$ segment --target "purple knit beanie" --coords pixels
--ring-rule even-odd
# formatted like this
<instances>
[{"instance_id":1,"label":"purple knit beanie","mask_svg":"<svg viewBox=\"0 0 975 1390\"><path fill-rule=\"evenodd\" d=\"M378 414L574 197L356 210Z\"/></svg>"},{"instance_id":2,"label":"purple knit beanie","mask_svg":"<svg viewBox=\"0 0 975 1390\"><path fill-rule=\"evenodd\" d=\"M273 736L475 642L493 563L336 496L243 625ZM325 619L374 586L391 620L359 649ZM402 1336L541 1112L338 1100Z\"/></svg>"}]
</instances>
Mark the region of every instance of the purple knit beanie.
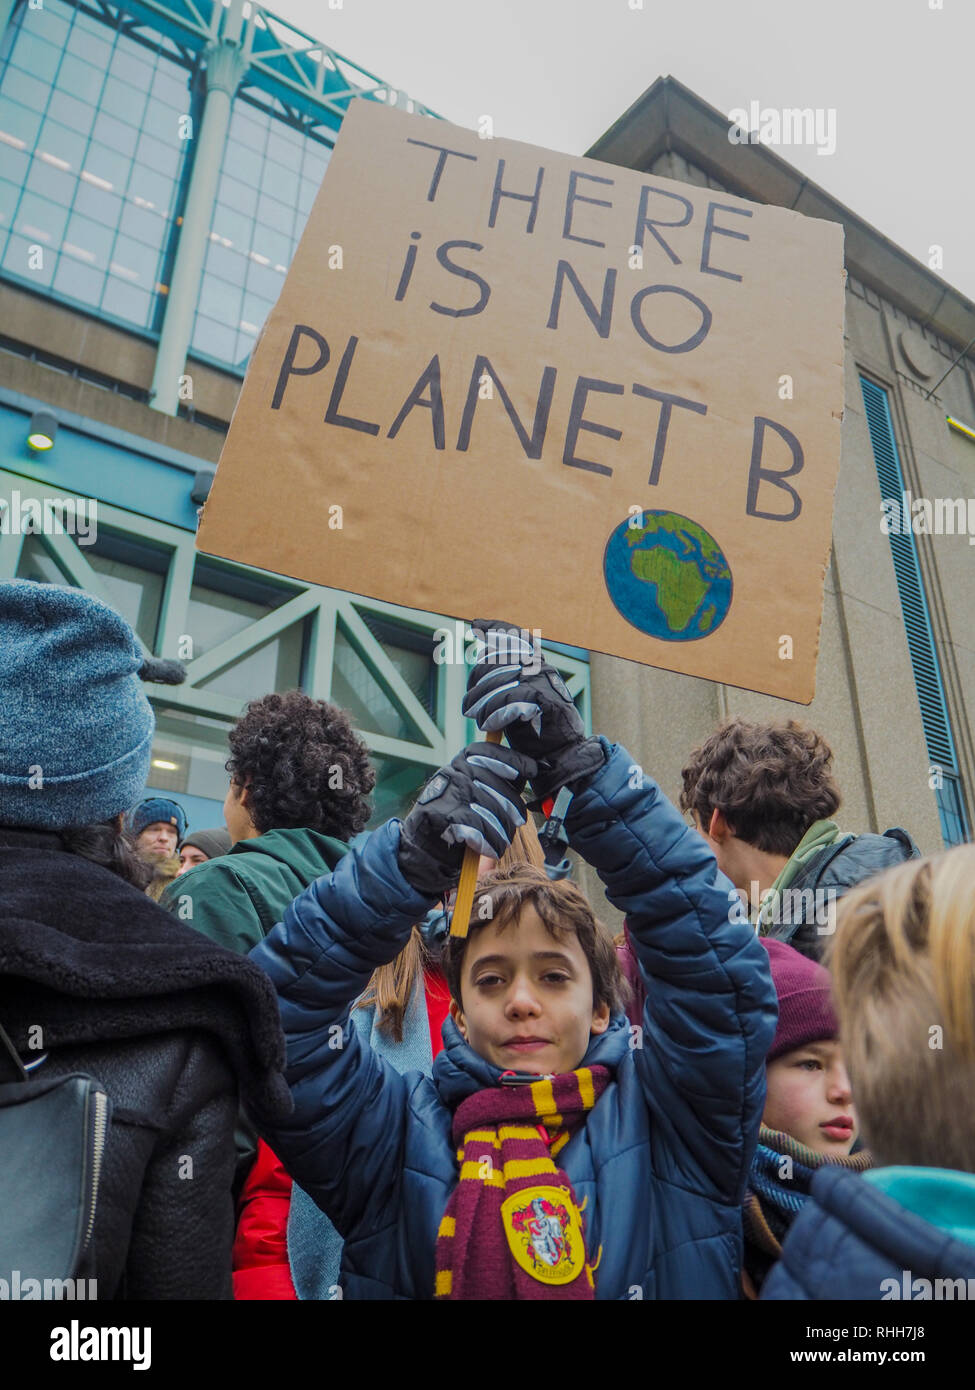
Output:
<instances>
[{"instance_id":1,"label":"purple knit beanie","mask_svg":"<svg viewBox=\"0 0 975 1390\"><path fill-rule=\"evenodd\" d=\"M830 996L830 976L825 968L804 956L787 944L771 938L761 938L761 943L768 952L773 982L778 998L779 1015L775 1036L766 1060L770 1062L779 1056L811 1042L836 1039L839 1031Z\"/></svg>"}]
</instances>

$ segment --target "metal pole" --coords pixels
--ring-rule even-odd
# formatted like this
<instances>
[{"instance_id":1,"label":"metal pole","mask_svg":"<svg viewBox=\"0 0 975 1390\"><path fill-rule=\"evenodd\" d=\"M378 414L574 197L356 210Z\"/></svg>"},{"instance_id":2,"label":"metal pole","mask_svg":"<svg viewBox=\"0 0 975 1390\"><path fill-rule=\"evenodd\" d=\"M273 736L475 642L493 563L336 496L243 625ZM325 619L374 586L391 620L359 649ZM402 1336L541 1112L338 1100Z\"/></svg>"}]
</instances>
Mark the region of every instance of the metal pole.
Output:
<instances>
[{"instance_id":1,"label":"metal pole","mask_svg":"<svg viewBox=\"0 0 975 1390\"><path fill-rule=\"evenodd\" d=\"M179 388L190 344L218 178L228 130L233 96L247 68L239 43L239 4L228 13L227 30L236 29L236 38L217 41L208 50L205 105L155 365L150 405L162 413L176 416L180 397Z\"/></svg>"},{"instance_id":2,"label":"metal pole","mask_svg":"<svg viewBox=\"0 0 975 1390\"><path fill-rule=\"evenodd\" d=\"M931 389L926 393L925 400L930 399L934 392L942 383L950 373L960 362L975 343L975 337L973 337L969 343L963 349Z\"/></svg>"},{"instance_id":3,"label":"metal pole","mask_svg":"<svg viewBox=\"0 0 975 1390\"><path fill-rule=\"evenodd\" d=\"M0 0L0 44L10 21L16 0Z\"/></svg>"}]
</instances>

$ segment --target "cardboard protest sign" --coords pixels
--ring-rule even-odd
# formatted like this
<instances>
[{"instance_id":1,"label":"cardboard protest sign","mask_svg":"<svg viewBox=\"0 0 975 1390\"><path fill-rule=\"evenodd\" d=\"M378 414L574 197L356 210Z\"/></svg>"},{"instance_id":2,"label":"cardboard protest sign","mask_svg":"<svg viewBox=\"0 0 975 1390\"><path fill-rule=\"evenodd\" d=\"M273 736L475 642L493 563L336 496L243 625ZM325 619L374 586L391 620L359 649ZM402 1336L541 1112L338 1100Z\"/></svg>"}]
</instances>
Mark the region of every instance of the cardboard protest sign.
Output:
<instances>
[{"instance_id":1,"label":"cardboard protest sign","mask_svg":"<svg viewBox=\"0 0 975 1390\"><path fill-rule=\"evenodd\" d=\"M840 446L843 344L842 227L718 192L503 140L360 101L352 104L284 287L253 355L200 528L198 544L206 552L322 584L456 617L495 616L563 642L808 703L811 699Z\"/></svg>"}]
</instances>

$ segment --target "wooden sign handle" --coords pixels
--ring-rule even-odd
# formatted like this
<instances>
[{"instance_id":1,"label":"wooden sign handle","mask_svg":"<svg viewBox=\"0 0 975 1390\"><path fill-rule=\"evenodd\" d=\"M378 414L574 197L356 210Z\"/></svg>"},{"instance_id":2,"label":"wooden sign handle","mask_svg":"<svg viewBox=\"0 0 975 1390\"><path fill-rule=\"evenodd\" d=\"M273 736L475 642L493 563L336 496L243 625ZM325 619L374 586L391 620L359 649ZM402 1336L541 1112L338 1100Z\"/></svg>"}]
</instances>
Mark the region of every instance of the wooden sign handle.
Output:
<instances>
[{"instance_id":1,"label":"wooden sign handle","mask_svg":"<svg viewBox=\"0 0 975 1390\"><path fill-rule=\"evenodd\" d=\"M451 919L450 935L466 939L468 932L471 908L478 878L479 853L469 848L465 850L455 903ZM484 741L491 743L500 744L502 740L501 731L484 733Z\"/></svg>"}]
</instances>

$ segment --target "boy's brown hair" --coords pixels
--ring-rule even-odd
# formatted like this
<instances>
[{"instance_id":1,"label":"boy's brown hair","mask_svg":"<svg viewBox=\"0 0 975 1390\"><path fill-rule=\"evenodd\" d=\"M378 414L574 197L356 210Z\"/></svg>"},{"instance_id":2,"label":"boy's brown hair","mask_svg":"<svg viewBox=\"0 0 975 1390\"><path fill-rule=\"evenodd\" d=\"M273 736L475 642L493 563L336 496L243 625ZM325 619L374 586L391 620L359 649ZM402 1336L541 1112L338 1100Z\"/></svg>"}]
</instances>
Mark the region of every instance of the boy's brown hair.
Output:
<instances>
[{"instance_id":1,"label":"boy's brown hair","mask_svg":"<svg viewBox=\"0 0 975 1390\"><path fill-rule=\"evenodd\" d=\"M975 1173L975 1114L971 1106L975 1076L975 846L967 845L889 870L850 891L839 904L836 935L828 943L824 962L831 970L843 1052L864 1137L878 1164L942 1167Z\"/></svg>"},{"instance_id":2,"label":"boy's brown hair","mask_svg":"<svg viewBox=\"0 0 975 1390\"><path fill-rule=\"evenodd\" d=\"M738 838L767 853L790 855L813 822L834 815L842 800L831 770L832 751L820 734L792 720L785 723L750 723L735 717L721 724L701 746L694 750L682 773L681 810L693 812L707 831L714 810L719 809Z\"/></svg>"},{"instance_id":3,"label":"boy's brown hair","mask_svg":"<svg viewBox=\"0 0 975 1390\"><path fill-rule=\"evenodd\" d=\"M574 932L589 965L593 986L593 1006L608 1004L611 1015L622 1012L629 996L629 986L620 966L616 950L609 932L595 917L588 901L579 888L569 880L550 881L544 870L530 864L520 864L485 875L479 882L474 898L467 938L449 937L443 959L443 969L454 1000L461 1005L461 982L466 948L475 936L490 920L502 932L516 919L524 906L530 903L554 939L559 941Z\"/></svg>"}]
</instances>

